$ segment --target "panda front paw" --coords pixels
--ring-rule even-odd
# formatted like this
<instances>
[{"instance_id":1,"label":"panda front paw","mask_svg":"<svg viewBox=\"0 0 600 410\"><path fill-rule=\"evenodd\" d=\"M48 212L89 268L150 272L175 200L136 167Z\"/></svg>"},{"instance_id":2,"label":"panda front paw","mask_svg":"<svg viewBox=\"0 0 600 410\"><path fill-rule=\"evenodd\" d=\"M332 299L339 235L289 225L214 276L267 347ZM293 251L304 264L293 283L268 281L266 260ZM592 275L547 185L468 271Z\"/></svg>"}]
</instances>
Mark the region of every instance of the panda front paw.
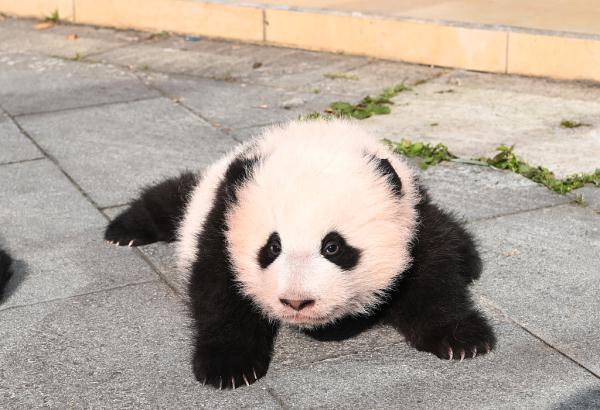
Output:
<instances>
[{"instance_id":1,"label":"panda front paw","mask_svg":"<svg viewBox=\"0 0 600 410\"><path fill-rule=\"evenodd\" d=\"M231 353L225 352L219 353L207 351L200 352L196 351L193 360L193 369L196 379L204 385L210 385L219 389L235 389L241 386L252 384L265 375L269 365L270 358L260 354L252 353Z\"/></svg>"},{"instance_id":2,"label":"panda front paw","mask_svg":"<svg viewBox=\"0 0 600 410\"><path fill-rule=\"evenodd\" d=\"M459 360L470 359L488 353L495 347L496 339L493 330L486 319L478 312L473 312L470 316L453 324L436 328L412 343L418 350L431 352L440 358L448 360Z\"/></svg>"},{"instance_id":3,"label":"panda front paw","mask_svg":"<svg viewBox=\"0 0 600 410\"><path fill-rule=\"evenodd\" d=\"M158 241L156 235L151 228L152 222L142 220L135 214L135 210L131 208L122 213L110 222L105 231L104 238L107 242L120 246L139 246L148 244Z\"/></svg>"}]
</instances>

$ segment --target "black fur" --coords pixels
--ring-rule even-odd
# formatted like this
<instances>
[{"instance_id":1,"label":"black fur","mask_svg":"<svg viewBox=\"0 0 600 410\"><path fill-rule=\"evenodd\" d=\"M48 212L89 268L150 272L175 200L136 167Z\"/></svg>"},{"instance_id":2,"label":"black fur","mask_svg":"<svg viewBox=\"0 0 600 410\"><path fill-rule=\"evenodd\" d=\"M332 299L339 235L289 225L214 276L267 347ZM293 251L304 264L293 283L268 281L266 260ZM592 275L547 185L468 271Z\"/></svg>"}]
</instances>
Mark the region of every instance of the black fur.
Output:
<instances>
[{"instance_id":1,"label":"black fur","mask_svg":"<svg viewBox=\"0 0 600 410\"><path fill-rule=\"evenodd\" d=\"M12 275L11 265L12 263L12 259L9 254L4 251L0 249L0 301L2 300L5 288Z\"/></svg>"},{"instance_id":2,"label":"black fur","mask_svg":"<svg viewBox=\"0 0 600 410\"><path fill-rule=\"evenodd\" d=\"M277 232L273 232L269 237L265 245L259 250L258 259L260 267L264 269L270 265L278 257L279 253L274 253L272 248L274 245L279 246L279 250L281 250L281 242L279 236Z\"/></svg>"},{"instance_id":3,"label":"black fur","mask_svg":"<svg viewBox=\"0 0 600 410\"><path fill-rule=\"evenodd\" d=\"M193 264L189 290L192 314L195 322L196 338L193 365L194 372L198 381L222 388L228 388L240 386L245 383L252 383L266 374L270 362L278 324L269 322L258 310L252 301L243 296L234 284L234 274L229 261L225 235L225 214L229 206L237 200L236 191L250 176L257 159L236 159L230 166L218 190L213 207L208 216L198 241L198 248L202 250L200 258Z\"/></svg>"},{"instance_id":4,"label":"black fur","mask_svg":"<svg viewBox=\"0 0 600 410\"><path fill-rule=\"evenodd\" d=\"M324 257L344 270L350 270L358 264L361 254L360 250L349 245L339 233L335 232L329 232L322 240L321 253ZM325 253L325 248L328 243L333 241L339 245L339 251L334 255L329 255Z\"/></svg>"},{"instance_id":5,"label":"black fur","mask_svg":"<svg viewBox=\"0 0 600 410\"><path fill-rule=\"evenodd\" d=\"M460 222L431 203L426 191L421 188L422 199L417 207L419 217L418 228L411 250L413 261L411 267L400 275L390 290L387 301L369 316L342 318L334 324L304 332L320 340L342 340L364 331L382 319L396 327L406 338L408 343L420 350L431 352L442 358L468 358L487 353L495 346L496 340L492 329L487 320L474 306L468 286L481 275L482 265L473 239ZM229 388L252 383L267 373L279 324L267 320L253 303L237 289L225 240L226 224L225 215L229 206L237 201L237 189L250 178L258 159L237 158L229 167L217 191L213 206L206 220L197 245L203 251L193 265L189 287L190 307L196 330L193 363L194 374L199 381L216 387ZM179 178L170 180L144 191L141 198L109 225L106 238L125 245L132 238L139 244L157 240L172 240L176 222L183 212L186 200L195 183L192 174L184 174ZM335 239L345 244L344 260L331 260L343 268L350 269L357 264L361 252L347 244L337 233ZM258 259L261 266L269 262L259 252Z\"/></svg>"},{"instance_id":6,"label":"black fur","mask_svg":"<svg viewBox=\"0 0 600 410\"><path fill-rule=\"evenodd\" d=\"M376 162L376 169L380 175L386 178L391 189L394 194L398 197L402 197L402 182L389 160L379 158L373 155L370 155L370 160Z\"/></svg>"},{"instance_id":7,"label":"black fur","mask_svg":"<svg viewBox=\"0 0 600 410\"><path fill-rule=\"evenodd\" d=\"M489 352L495 345L496 341L493 330L484 316L475 309L468 286L481 275L482 264L472 237L456 219L441 210L430 201L426 191L422 189L422 199L417 207L419 214L419 223L417 235L412 248L413 264L403 275L392 295L390 304L389 317L392 323L406 338L407 342L419 350L431 352L442 358L452 358L457 359L473 357L475 352L479 355Z\"/></svg>"},{"instance_id":8,"label":"black fur","mask_svg":"<svg viewBox=\"0 0 600 410\"><path fill-rule=\"evenodd\" d=\"M139 246L159 241L174 242L178 224L182 217L189 196L197 182L196 177L193 173L186 172L177 177L168 179L156 185L145 188L140 196L130 205L128 209L115 218L108 226L104 236L105 240L124 246L124 245Z\"/></svg>"}]
</instances>

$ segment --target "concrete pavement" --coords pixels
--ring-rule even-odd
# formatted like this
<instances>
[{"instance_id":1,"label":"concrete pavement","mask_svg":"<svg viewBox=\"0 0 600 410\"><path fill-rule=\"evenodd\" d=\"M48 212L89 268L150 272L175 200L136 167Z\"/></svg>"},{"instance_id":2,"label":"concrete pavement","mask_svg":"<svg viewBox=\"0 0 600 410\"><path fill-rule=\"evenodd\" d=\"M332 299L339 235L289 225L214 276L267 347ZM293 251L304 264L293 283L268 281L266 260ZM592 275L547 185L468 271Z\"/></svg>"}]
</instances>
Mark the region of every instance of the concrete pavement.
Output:
<instances>
[{"instance_id":1,"label":"concrete pavement","mask_svg":"<svg viewBox=\"0 0 600 410\"><path fill-rule=\"evenodd\" d=\"M108 247L101 238L105 223L119 212L141 186L184 169L199 169L267 124L324 108L335 99L354 101L404 80L415 94L401 94L390 115L364 120L365 126L395 131L386 137L412 136L410 124L438 121L441 142L460 128L446 124L437 106L452 108L451 100L438 101L434 88L465 76L460 72L352 57L232 43L161 36L64 25L40 32L30 29L34 22L5 19L0 25L0 240L16 260L16 272L0 310L0 408L466 408L473 409L524 408L571 409L600 408L600 216L594 206L583 207L515 174L454 163L441 164L421 173L436 200L464 217L479 240L486 265L482 279L475 287L476 300L492 319L498 331L498 348L490 355L462 363L449 363L409 348L395 331L381 326L345 342L317 342L291 329L284 329L277 343L275 357L267 377L251 387L222 393L195 383L189 363L190 347L188 321L181 298L173 288L176 283L172 245L156 244L137 249ZM554 82L468 73L468 91L501 105L526 96L528 90L515 86L509 95L489 91L508 82L525 83L552 95L553 109L593 124L580 131L594 139L600 125L592 110L600 99L600 89L592 85ZM463 126L466 145L483 146L478 129L487 120L478 117ZM531 105L534 116L549 112L550 99L544 96ZM503 127L487 127L493 142L509 135ZM357 80L330 79L325 73L351 72ZM461 99L463 114L483 100ZM405 102L416 106L409 117L399 115ZM588 103L573 104L574 93L586 96ZM600 166L600 158L589 156L581 160ZM65 39L70 32L79 34L75 42ZM592 199L599 189L585 188Z\"/></svg>"}]
</instances>

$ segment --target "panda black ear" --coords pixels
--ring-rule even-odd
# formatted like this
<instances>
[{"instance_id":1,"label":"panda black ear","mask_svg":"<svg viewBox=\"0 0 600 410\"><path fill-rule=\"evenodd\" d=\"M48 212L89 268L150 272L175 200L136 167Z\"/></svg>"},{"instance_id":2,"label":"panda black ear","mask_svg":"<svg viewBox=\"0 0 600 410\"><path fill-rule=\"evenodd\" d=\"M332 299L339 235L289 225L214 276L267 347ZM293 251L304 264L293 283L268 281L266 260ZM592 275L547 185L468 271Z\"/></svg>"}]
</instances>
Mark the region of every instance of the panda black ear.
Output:
<instances>
[{"instance_id":1,"label":"panda black ear","mask_svg":"<svg viewBox=\"0 0 600 410\"><path fill-rule=\"evenodd\" d=\"M402 183L400 178L389 161L390 160L379 158L371 154L370 159L376 166L376 171L383 177L385 177L393 192L397 197L402 197Z\"/></svg>"},{"instance_id":2,"label":"panda black ear","mask_svg":"<svg viewBox=\"0 0 600 410\"><path fill-rule=\"evenodd\" d=\"M224 180L227 198L231 201L237 201L237 189L241 186L251 177L255 167L259 160L257 157L248 158L242 157L237 157L230 165L225 174Z\"/></svg>"}]
</instances>

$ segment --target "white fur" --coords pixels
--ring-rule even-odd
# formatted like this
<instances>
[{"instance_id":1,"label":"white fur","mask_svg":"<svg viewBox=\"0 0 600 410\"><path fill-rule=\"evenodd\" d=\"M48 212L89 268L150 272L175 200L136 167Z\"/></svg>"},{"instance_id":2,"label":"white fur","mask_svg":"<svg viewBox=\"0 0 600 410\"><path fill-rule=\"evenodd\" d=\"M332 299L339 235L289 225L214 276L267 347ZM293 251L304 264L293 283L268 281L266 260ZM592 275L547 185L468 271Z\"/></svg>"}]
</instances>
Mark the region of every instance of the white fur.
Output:
<instances>
[{"instance_id":1,"label":"white fur","mask_svg":"<svg viewBox=\"0 0 600 410\"><path fill-rule=\"evenodd\" d=\"M238 200L226 215L228 248L241 290L251 297L264 312L271 317L304 326L313 326L329 322L347 314L365 313L374 308L397 275L410 265L409 245L413 237L417 217L415 207L419 199L412 170L403 161L393 154L376 138L352 123L344 121L312 121L291 123L268 129L253 143L245 144L206 170L194 192L179 232L179 264L186 272L197 257L197 238L214 201L216 191L230 163L239 155L248 156L259 154L263 159L256 168L253 176L238 192ZM350 271L344 271L320 255L321 239L332 230L340 233L350 245L363 251L358 266ZM264 270L258 265L258 252L272 232L279 232L283 251L276 260ZM402 182L402 199L397 198L368 155L389 160ZM279 298L294 299L315 299L315 305L297 312L281 304Z\"/></svg>"}]
</instances>

